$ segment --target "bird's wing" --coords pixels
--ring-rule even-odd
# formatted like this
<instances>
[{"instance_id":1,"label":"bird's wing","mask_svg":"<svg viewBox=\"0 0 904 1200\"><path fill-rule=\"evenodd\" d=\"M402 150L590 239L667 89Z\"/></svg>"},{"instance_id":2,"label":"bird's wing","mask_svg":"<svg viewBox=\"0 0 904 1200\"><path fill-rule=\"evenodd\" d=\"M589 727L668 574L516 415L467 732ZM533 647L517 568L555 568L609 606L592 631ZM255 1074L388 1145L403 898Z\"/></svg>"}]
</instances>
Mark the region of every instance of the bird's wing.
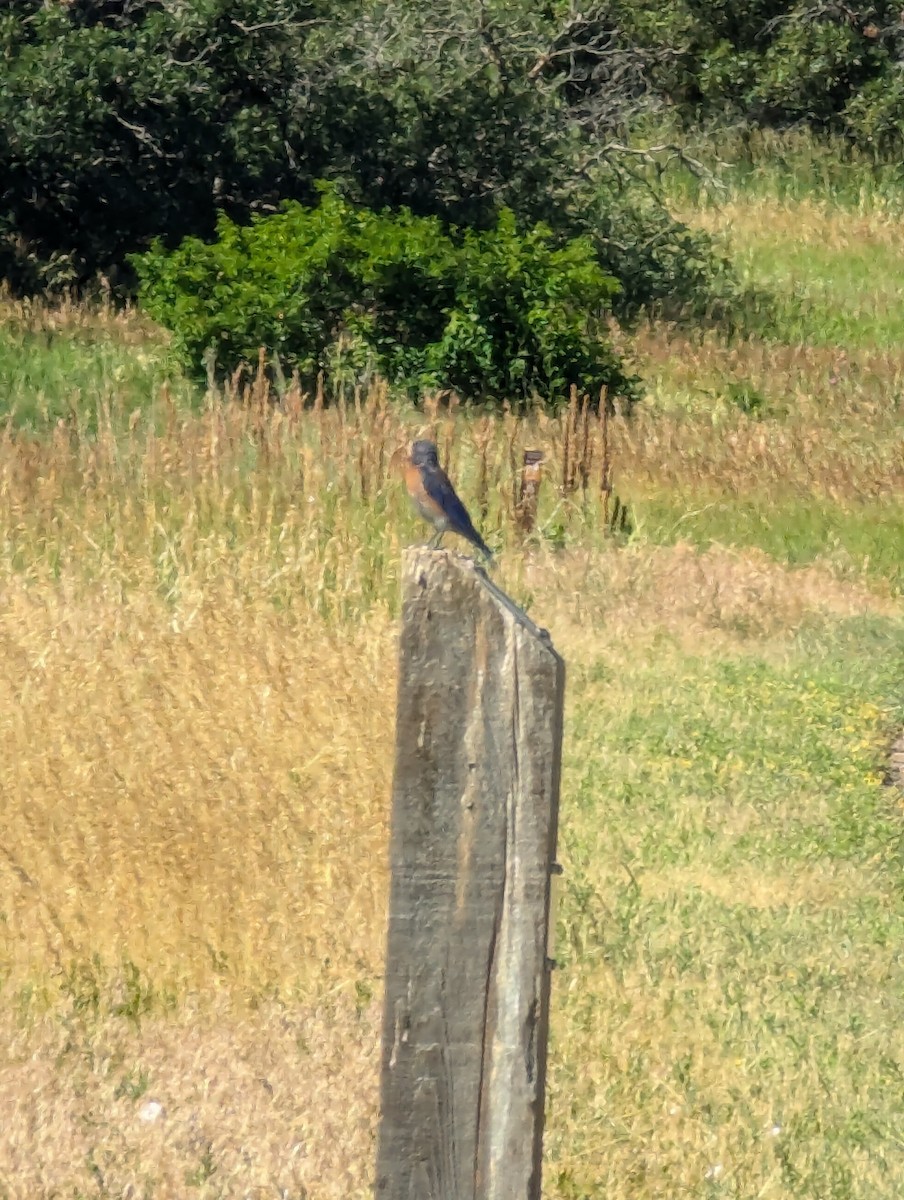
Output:
<instances>
[{"instance_id":1,"label":"bird's wing","mask_svg":"<svg viewBox=\"0 0 904 1200\"><path fill-rule=\"evenodd\" d=\"M467 510L455 491L448 477L441 468L425 468L422 473L423 485L429 499L441 508L449 523L450 529L476 539L477 535Z\"/></svg>"}]
</instances>

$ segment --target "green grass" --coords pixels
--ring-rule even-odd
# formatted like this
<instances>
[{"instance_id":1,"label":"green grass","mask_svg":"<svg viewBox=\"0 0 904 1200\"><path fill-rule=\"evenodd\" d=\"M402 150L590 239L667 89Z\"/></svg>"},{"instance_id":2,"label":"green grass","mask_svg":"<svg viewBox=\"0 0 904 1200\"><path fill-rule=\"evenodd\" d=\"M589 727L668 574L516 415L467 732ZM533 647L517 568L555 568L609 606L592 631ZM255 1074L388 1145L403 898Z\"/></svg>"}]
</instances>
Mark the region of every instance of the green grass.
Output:
<instances>
[{"instance_id":1,"label":"green grass","mask_svg":"<svg viewBox=\"0 0 904 1200\"><path fill-rule=\"evenodd\" d=\"M833 346L847 350L863 348L890 349L900 346L904 337L904 296L899 285L904 264L904 244L894 249L854 241L843 247L816 246L798 241L789 229L777 237L765 222L761 237L749 240L746 250L734 260L742 279L752 290L774 297L776 304L771 312L761 300L758 316L764 334L792 343L803 340L813 345Z\"/></svg>"},{"instance_id":2,"label":"green grass","mask_svg":"<svg viewBox=\"0 0 904 1200\"><path fill-rule=\"evenodd\" d=\"M796 566L829 560L838 574L851 578L871 577L876 583L886 582L896 594L904 591L904 503L895 495L884 501L837 503L826 498L793 496L785 499L771 495L690 494L678 489L668 493L628 495L634 535L639 541L667 545L686 540L702 548L714 542L739 548L757 546L777 561Z\"/></svg>"},{"instance_id":3,"label":"green grass","mask_svg":"<svg viewBox=\"0 0 904 1200\"><path fill-rule=\"evenodd\" d=\"M899 283L904 257L904 242L898 233L904 210L904 177L899 166L878 166L840 141L818 139L806 133L751 132L746 138L704 135L701 158L712 166L722 187L710 188L689 173L678 173L670 183L671 198L693 225L701 214L706 224L718 226L728 235L729 255L737 275L748 290L741 327L791 344L801 341L844 349L899 347L904 333L904 308ZM823 215L822 228L814 238L810 229L814 208ZM741 232L732 228L732 209L744 219ZM728 216L722 223L716 215L728 205Z\"/></svg>"},{"instance_id":4,"label":"green grass","mask_svg":"<svg viewBox=\"0 0 904 1200\"><path fill-rule=\"evenodd\" d=\"M904 622L860 618L839 623L810 622L795 633L724 643L691 654L679 637L615 639L601 658L575 663L571 679L561 851L567 866L559 934L550 1144L556 1195L565 1197L706 1195L831 1198L894 1197L904 1176L904 1145L898 1136L904 1112L904 967L898 949L904 940L904 849L897 796L882 783L889 735L903 717Z\"/></svg>"},{"instance_id":5,"label":"green grass","mask_svg":"<svg viewBox=\"0 0 904 1200\"><path fill-rule=\"evenodd\" d=\"M780 131L750 128L740 132L709 128L701 131L688 145L705 169L702 174L683 169L675 171L667 181L669 193L676 202L698 206L717 204L728 195L750 204L768 198L791 204L816 200L848 213L879 209L898 214L904 209L904 176L898 163L880 163L852 147L844 138L818 136L804 128ZM656 143L668 139L656 134L650 140Z\"/></svg>"},{"instance_id":6,"label":"green grass","mask_svg":"<svg viewBox=\"0 0 904 1200\"><path fill-rule=\"evenodd\" d=\"M87 320L78 324L28 321L7 315L0 325L0 419L11 420L17 428L41 432L61 419L82 421L86 428L96 428L98 416L112 409L125 414L150 407L163 385L168 385L179 402L192 403L194 393L157 332L125 328L114 319Z\"/></svg>"},{"instance_id":7,"label":"green grass","mask_svg":"<svg viewBox=\"0 0 904 1200\"><path fill-rule=\"evenodd\" d=\"M544 1193L556 1200L792 1200L895 1200L904 1181L904 801L885 781L889 746L904 719L904 525L897 412L904 310L894 287L904 256L893 222L890 183L828 185L814 156L793 188L764 166L721 211L700 207L693 218L725 234L749 285L780 298L769 336L646 330L631 342L651 389L631 428L612 425L616 491L629 504L631 527L609 538L595 491L560 494L567 426L395 409L369 397L361 409L196 408L156 331L133 316L8 310L0 324L0 383L20 429L1 438L0 783L8 864L0 859L0 930L7 953L0 1003L11 1119L0 1130L0 1184L33 1196L145 1194L237 1197L277 1190L319 1199L368 1195L374 1120L399 554L419 534L389 459L411 432L437 431L463 495L500 551L497 579L548 627L569 668L559 853L564 863L556 956ZM529 443L548 453L538 536L523 547L513 530L511 464ZM135 1113L149 1099L167 1108L161 1124L145 1126ZM76 429L53 429L77 408Z\"/></svg>"}]
</instances>

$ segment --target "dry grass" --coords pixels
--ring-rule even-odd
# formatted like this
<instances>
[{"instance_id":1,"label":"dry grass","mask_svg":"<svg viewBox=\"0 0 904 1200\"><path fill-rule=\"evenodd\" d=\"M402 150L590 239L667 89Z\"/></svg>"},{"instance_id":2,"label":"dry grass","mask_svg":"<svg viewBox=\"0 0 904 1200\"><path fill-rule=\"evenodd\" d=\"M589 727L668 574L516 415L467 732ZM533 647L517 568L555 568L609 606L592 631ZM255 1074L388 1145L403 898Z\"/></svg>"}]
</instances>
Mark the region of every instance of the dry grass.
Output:
<instances>
[{"instance_id":1,"label":"dry grass","mask_svg":"<svg viewBox=\"0 0 904 1200\"><path fill-rule=\"evenodd\" d=\"M557 416L466 415L435 403L418 412L391 404L380 387L329 406L291 390L275 405L261 378L190 411L165 384L102 375L87 410L73 390L50 398L44 433L10 422L0 437L0 1023L0 1193L15 1197L363 1197L373 1160L399 557L420 534L394 469L395 455L413 433L434 436L481 528L500 553L499 581L551 631L570 666L561 845L566 868L555 991L546 1193L559 1199L668 1200L677 1195L856 1200L897 1195L904 1168L900 1139L904 977L901 973L900 810L880 774L900 671L902 612L896 577L822 539L797 570L738 534L740 505L765 512L783 547L809 503L835 524L872 521L871 503L896 513L902 485L900 429L887 397L901 388L896 354L876 346L829 347L643 330L632 344L652 389L632 421L577 400ZM154 337L133 315L5 305L3 320L23 335L114 339L142 354ZM522 451L546 454L536 529L523 533L517 507ZM753 414L738 404L761 393L765 403Z\"/></svg>"},{"instance_id":2,"label":"dry grass","mask_svg":"<svg viewBox=\"0 0 904 1200\"><path fill-rule=\"evenodd\" d=\"M84 1023L78 1016L43 1018L20 1028L6 1019L0 1082L0 1187L11 1200L56 1196L152 1197L169 1200L190 1196L295 1197L308 1195L341 1199L366 1196L377 1104L375 1058L379 1028L374 1005L360 1011L341 1001L324 1010L265 1005L242 1018L227 1010L200 1014L189 1007L168 1021Z\"/></svg>"},{"instance_id":3,"label":"dry grass","mask_svg":"<svg viewBox=\"0 0 904 1200\"><path fill-rule=\"evenodd\" d=\"M376 1113L378 1002L385 892L385 829L394 682L394 629L387 611L376 611L362 628L275 605L232 565L225 588L211 584L204 555L189 609L161 598L155 585L7 576L0 657L3 697L3 959L11 971L5 987L0 1180L9 1196L363 1196L369 1187ZM782 1129L814 1170L823 1143L810 1132L825 1050L816 1044L785 1066L734 1023L725 988L749 997L748 1022L776 1016L797 1033L815 1020L794 1008L827 948L808 928L886 889L874 872L850 862L721 862L713 847L686 866L651 863L646 840L723 826L736 838L745 802L660 773L646 779L650 794L668 798L663 812L630 812L618 790L657 758L653 704L701 719L725 704L717 694L703 708L689 688L729 661L787 661L795 631L824 619L896 616L900 607L819 567L794 573L765 558L716 548L704 556L682 547L585 555L536 551L519 568L537 615L551 624L572 672L561 850L567 868L556 992L547 1179L549 1194L661 1197L702 1189L706 1172L718 1165L735 1180L726 1195L784 1197L787 1185L775 1155ZM833 958L875 1005L885 993L890 962L842 940ZM861 1089L830 1075L839 1098L819 1100L818 1120L837 1120L838 1105L862 1103ZM651 731L649 745L626 749L617 732L636 711ZM766 949L735 944L751 914L761 914ZM866 1011L870 1036L882 1029L882 1055L897 1055L887 1016ZM649 929L622 910L633 889L632 874ZM692 954L683 943L687 905L703 944ZM840 738L850 745L880 714L875 707ZM771 818L751 805L742 828L754 832ZM780 967L783 930L795 950Z\"/></svg>"},{"instance_id":4,"label":"dry grass","mask_svg":"<svg viewBox=\"0 0 904 1200\"><path fill-rule=\"evenodd\" d=\"M385 849L395 675L394 590L401 542L416 535L390 461L412 426L374 394L357 408L316 411L235 405L191 415L166 404L131 423L112 412L97 436L61 425L48 442L8 432L0 447L0 499L5 523L0 620L0 790L3 794L0 911L6 998L0 1181L10 1196L363 1196L370 1183L376 1104L378 1004L386 888ZM734 1053L710 1021L725 1008L719 970L689 998L676 979L669 1008L644 956L613 973L580 899L586 888L616 914L623 889L622 856L640 873L650 820L624 823L614 844L600 843L601 797L585 807L586 769L609 761L613 784L631 771L586 731L610 729L650 696L642 662L677 713L690 708L680 673L702 650L713 667L752 652L781 663L795 631L814 621L898 616L896 600L823 564L793 572L758 551L620 545L597 528L602 431L596 417L577 408L557 420L468 422L438 410L426 419L473 494L505 546L501 577L553 631L573 671L562 841L570 881L561 930L564 969L557 980L547 1179L550 1195L666 1196L694 1188L721 1161L764 1196L781 1195L770 1141L756 1140L750 1126L807 1119L813 1073L775 1074L770 1095L729 1114ZM775 865L768 883L747 864L719 868L698 860L693 868L650 869L644 900L670 908L697 892L724 906L744 889L752 911L803 913L861 895L864 875L853 867ZM519 537L513 517L517 454L529 441L549 455L540 529L565 521L572 548ZM720 1136L672 1076L690 1052L695 1093L720 1106ZM657 933L664 954L684 935L666 919ZM734 1091L746 1097L763 1072L751 1061ZM738 818L707 804L707 821L738 831ZM673 827L699 831L690 798ZM614 420L609 432L625 455L625 425ZM663 776L650 786L675 796ZM752 806L742 828L759 826Z\"/></svg>"},{"instance_id":5,"label":"dry grass","mask_svg":"<svg viewBox=\"0 0 904 1200\"><path fill-rule=\"evenodd\" d=\"M154 963L154 987L163 994L226 980L253 991L305 992L327 960L350 976L377 973L385 882L383 866L395 668L392 616L401 539L415 534L391 460L408 429L377 392L357 408L312 412L234 405L193 415L168 409L116 434L112 418L96 439L61 426L50 440L25 439L9 431L0 444L0 501L5 533L0 624L4 876L1 937L10 987L98 954L105 965ZM540 525L569 520L574 531L600 517L601 422L577 405L557 419L524 424L486 418L477 427L437 411L433 431L464 474L495 481L482 499L508 546L502 579L560 624L635 621L644 613L661 627L769 632L798 625L805 615L897 611L864 582L840 582L828 567L814 566L791 575L763 553L694 549L556 550L519 542L512 513L521 445L540 444L560 485L546 490ZM636 475L634 454L666 455L663 430L615 419L614 459ZM747 465L739 452L724 469L740 478Z\"/></svg>"},{"instance_id":6,"label":"dry grass","mask_svg":"<svg viewBox=\"0 0 904 1200\"><path fill-rule=\"evenodd\" d=\"M904 237L898 212L876 200L857 211L840 207L831 200L814 195L806 198L789 201L773 197L759 197L754 201L738 199L686 212L684 216L695 225L715 234L729 234L736 244L750 245L763 241L791 242L796 246L817 244L829 250L845 251L866 246L877 246L896 254L904 254Z\"/></svg>"},{"instance_id":7,"label":"dry grass","mask_svg":"<svg viewBox=\"0 0 904 1200\"><path fill-rule=\"evenodd\" d=\"M199 590L190 608L174 609L152 589L135 588L126 598L115 585L75 588L69 578L59 589L8 579L0 621L0 759L2 866L0 870L0 944L8 988L66 975L70 963L89 963L96 954L109 969L125 962L153 967L148 985L162 996L221 985L292 997L321 978L325 962L354 981L377 971L385 885L383 858L393 702L394 648L386 620L339 632L312 621L287 620L265 599L256 604L225 589ZM337 725L353 713L354 727L337 739ZM88 991L91 981L75 978L72 987Z\"/></svg>"},{"instance_id":8,"label":"dry grass","mask_svg":"<svg viewBox=\"0 0 904 1200\"><path fill-rule=\"evenodd\" d=\"M61 296L51 303L39 298L18 298L0 285L0 325L6 333L28 333L70 337L84 334L95 338L110 336L129 347L159 346L160 336L157 326L138 309L129 305L114 305L109 302L87 304L72 296Z\"/></svg>"}]
</instances>

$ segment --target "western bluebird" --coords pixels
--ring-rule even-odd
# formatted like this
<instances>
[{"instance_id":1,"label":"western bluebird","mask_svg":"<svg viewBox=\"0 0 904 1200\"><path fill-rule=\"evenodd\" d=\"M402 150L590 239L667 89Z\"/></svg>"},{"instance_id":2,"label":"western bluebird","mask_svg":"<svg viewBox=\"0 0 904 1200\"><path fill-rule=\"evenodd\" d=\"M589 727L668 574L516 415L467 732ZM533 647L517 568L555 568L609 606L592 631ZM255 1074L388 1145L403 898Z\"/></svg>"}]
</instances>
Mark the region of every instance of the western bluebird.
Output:
<instances>
[{"instance_id":1,"label":"western bluebird","mask_svg":"<svg viewBox=\"0 0 904 1200\"><path fill-rule=\"evenodd\" d=\"M405 465L405 482L413 504L421 516L433 525L436 532L428 545L438 547L444 533L451 530L468 540L491 561L492 553L478 533L447 475L439 465L436 445L430 441L418 440L412 444L410 455Z\"/></svg>"}]
</instances>

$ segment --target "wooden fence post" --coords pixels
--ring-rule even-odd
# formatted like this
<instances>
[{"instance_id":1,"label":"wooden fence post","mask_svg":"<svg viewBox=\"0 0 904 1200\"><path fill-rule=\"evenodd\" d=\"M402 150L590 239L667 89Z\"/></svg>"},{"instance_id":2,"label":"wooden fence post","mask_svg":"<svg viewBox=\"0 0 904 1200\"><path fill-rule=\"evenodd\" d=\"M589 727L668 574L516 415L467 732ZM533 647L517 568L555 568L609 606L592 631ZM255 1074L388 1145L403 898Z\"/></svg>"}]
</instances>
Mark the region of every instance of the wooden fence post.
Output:
<instances>
[{"instance_id":1,"label":"wooden fence post","mask_svg":"<svg viewBox=\"0 0 904 1200\"><path fill-rule=\"evenodd\" d=\"M516 521L521 532L526 534L532 532L535 526L544 455L542 450L525 450L523 454L523 463L516 509Z\"/></svg>"},{"instance_id":2,"label":"wooden fence post","mask_svg":"<svg viewBox=\"0 0 904 1200\"><path fill-rule=\"evenodd\" d=\"M390 858L392 874L386 968L376 1193L380 1200L539 1200L551 962L546 955L551 883L555 862L565 666L548 639L472 561L446 552L418 548L406 552L403 574L403 605Z\"/></svg>"}]
</instances>

